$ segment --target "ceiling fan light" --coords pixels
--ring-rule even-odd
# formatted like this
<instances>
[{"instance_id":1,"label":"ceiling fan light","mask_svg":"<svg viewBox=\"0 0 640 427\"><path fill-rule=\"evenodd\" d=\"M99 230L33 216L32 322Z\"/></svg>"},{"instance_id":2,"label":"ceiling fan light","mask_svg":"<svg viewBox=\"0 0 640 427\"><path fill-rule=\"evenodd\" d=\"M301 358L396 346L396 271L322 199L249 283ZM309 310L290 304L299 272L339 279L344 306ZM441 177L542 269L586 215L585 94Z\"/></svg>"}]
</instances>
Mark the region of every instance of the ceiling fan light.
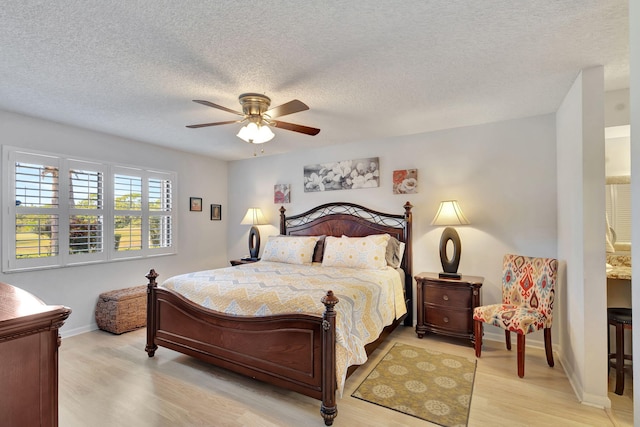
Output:
<instances>
[{"instance_id":1,"label":"ceiling fan light","mask_svg":"<svg viewBox=\"0 0 640 427\"><path fill-rule=\"evenodd\" d=\"M256 144L261 144L270 141L275 136L268 126L258 126L255 122L250 122L245 126L241 128L237 135L241 139L249 143Z\"/></svg>"},{"instance_id":2,"label":"ceiling fan light","mask_svg":"<svg viewBox=\"0 0 640 427\"><path fill-rule=\"evenodd\" d=\"M256 131L252 129L256 127L254 123L249 123L249 124L242 127L236 136L245 141L248 142L253 139L255 132ZM252 125L254 126L249 126Z\"/></svg>"},{"instance_id":3,"label":"ceiling fan light","mask_svg":"<svg viewBox=\"0 0 640 427\"><path fill-rule=\"evenodd\" d=\"M258 143L262 143L267 142L274 138L274 134L271 130L269 126L264 125L259 127L258 132L258 140L260 140L260 142L255 142Z\"/></svg>"}]
</instances>

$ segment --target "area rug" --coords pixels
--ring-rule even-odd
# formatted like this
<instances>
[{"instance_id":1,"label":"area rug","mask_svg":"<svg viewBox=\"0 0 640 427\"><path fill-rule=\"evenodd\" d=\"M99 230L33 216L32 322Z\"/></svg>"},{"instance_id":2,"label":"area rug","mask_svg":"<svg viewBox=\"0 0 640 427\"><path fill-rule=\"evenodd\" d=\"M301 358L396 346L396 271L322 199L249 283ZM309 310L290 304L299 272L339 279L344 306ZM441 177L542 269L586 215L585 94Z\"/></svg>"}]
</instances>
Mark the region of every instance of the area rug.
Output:
<instances>
[{"instance_id":1,"label":"area rug","mask_svg":"<svg viewBox=\"0 0 640 427\"><path fill-rule=\"evenodd\" d=\"M460 357L396 342L388 352L352 395L353 397L447 427L467 426L476 366L475 358Z\"/></svg>"}]
</instances>

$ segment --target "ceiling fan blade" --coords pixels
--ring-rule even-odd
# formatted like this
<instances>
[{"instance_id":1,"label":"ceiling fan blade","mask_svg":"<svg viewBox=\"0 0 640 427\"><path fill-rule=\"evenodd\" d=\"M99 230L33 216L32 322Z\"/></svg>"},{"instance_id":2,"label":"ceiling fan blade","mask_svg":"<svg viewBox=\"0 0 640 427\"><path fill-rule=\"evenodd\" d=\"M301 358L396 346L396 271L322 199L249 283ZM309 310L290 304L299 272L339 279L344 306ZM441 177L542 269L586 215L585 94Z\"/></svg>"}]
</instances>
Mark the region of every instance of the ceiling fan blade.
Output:
<instances>
[{"instance_id":1,"label":"ceiling fan blade","mask_svg":"<svg viewBox=\"0 0 640 427\"><path fill-rule=\"evenodd\" d=\"M223 125L227 124L238 123L242 121L240 120L232 120L234 121L229 121L219 122L200 124L192 125L188 125L185 127L190 128L198 128L212 126Z\"/></svg>"},{"instance_id":2,"label":"ceiling fan blade","mask_svg":"<svg viewBox=\"0 0 640 427\"><path fill-rule=\"evenodd\" d=\"M273 125L278 128L297 132L302 133L309 135L317 135L320 131L320 129L310 127L291 123L279 121L272 121Z\"/></svg>"},{"instance_id":3,"label":"ceiling fan blade","mask_svg":"<svg viewBox=\"0 0 640 427\"><path fill-rule=\"evenodd\" d=\"M267 111L266 114L273 118L279 117L303 111L310 109L306 104L296 99L281 105L273 108Z\"/></svg>"},{"instance_id":4,"label":"ceiling fan blade","mask_svg":"<svg viewBox=\"0 0 640 427\"><path fill-rule=\"evenodd\" d=\"M208 101L202 100L194 100L192 101L200 104L218 109L232 113L237 115L244 116L244 114L240 112L212 103Z\"/></svg>"}]
</instances>

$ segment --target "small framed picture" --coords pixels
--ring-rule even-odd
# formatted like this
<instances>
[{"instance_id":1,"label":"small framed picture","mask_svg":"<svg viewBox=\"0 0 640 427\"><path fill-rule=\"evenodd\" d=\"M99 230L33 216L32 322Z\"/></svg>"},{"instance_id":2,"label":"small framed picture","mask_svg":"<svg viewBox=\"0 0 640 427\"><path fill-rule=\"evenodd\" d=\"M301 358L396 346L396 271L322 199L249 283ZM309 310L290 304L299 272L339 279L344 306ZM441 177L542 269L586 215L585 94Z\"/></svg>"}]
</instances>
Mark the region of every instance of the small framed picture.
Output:
<instances>
[{"instance_id":1,"label":"small framed picture","mask_svg":"<svg viewBox=\"0 0 640 427\"><path fill-rule=\"evenodd\" d=\"M393 183L393 194L414 194L418 193L418 182L417 177L418 173L417 169L406 169L404 170L397 170L393 171L393 175L392 179Z\"/></svg>"},{"instance_id":2,"label":"small framed picture","mask_svg":"<svg viewBox=\"0 0 640 427\"><path fill-rule=\"evenodd\" d=\"M221 205L219 204L211 204L210 207L210 218L212 221L215 220L221 220Z\"/></svg>"},{"instance_id":3,"label":"small framed picture","mask_svg":"<svg viewBox=\"0 0 640 427\"><path fill-rule=\"evenodd\" d=\"M290 203L290 184L275 184L274 187L274 203L278 204L283 203Z\"/></svg>"},{"instance_id":4,"label":"small framed picture","mask_svg":"<svg viewBox=\"0 0 640 427\"><path fill-rule=\"evenodd\" d=\"M194 211L201 212L202 210L202 198L196 197L190 197L190 211Z\"/></svg>"}]
</instances>

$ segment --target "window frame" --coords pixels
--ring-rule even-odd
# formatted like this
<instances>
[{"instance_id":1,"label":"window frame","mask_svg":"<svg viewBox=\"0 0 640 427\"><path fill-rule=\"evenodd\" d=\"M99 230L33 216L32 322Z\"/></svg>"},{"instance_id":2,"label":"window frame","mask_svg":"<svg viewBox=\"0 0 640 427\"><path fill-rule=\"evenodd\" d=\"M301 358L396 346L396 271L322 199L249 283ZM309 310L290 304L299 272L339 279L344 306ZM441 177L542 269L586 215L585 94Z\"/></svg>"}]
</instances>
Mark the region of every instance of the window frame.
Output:
<instances>
[{"instance_id":1,"label":"window frame","mask_svg":"<svg viewBox=\"0 0 640 427\"><path fill-rule=\"evenodd\" d=\"M2 229L4 237L2 244L2 271L6 273L18 271L57 268L168 255L177 254L177 172L153 169L132 165L88 159L8 146L3 146L2 153L3 182L2 211ZM141 209L134 212L141 217L141 250L117 251L115 247L115 216L124 211L115 209L115 174L123 174L142 178ZM57 237L58 251L57 255L29 258L16 258L16 217L17 213L45 213L49 215L58 215L58 233ZM16 162L58 167L58 207L16 207ZM70 219L72 215L97 215L102 217L102 250L91 253L70 253ZM102 200L96 208L82 209L70 206L70 170L81 170L102 173ZM170 225L170 233L165 236L170 244L157 247L150 247L149 223L150 217L159 215L169 218L165 221ZM168 204L164 204L161 211L149 209L149 182L153 179L159 179L169 183L160 194Z\"/></svg>"}]
</instances>

